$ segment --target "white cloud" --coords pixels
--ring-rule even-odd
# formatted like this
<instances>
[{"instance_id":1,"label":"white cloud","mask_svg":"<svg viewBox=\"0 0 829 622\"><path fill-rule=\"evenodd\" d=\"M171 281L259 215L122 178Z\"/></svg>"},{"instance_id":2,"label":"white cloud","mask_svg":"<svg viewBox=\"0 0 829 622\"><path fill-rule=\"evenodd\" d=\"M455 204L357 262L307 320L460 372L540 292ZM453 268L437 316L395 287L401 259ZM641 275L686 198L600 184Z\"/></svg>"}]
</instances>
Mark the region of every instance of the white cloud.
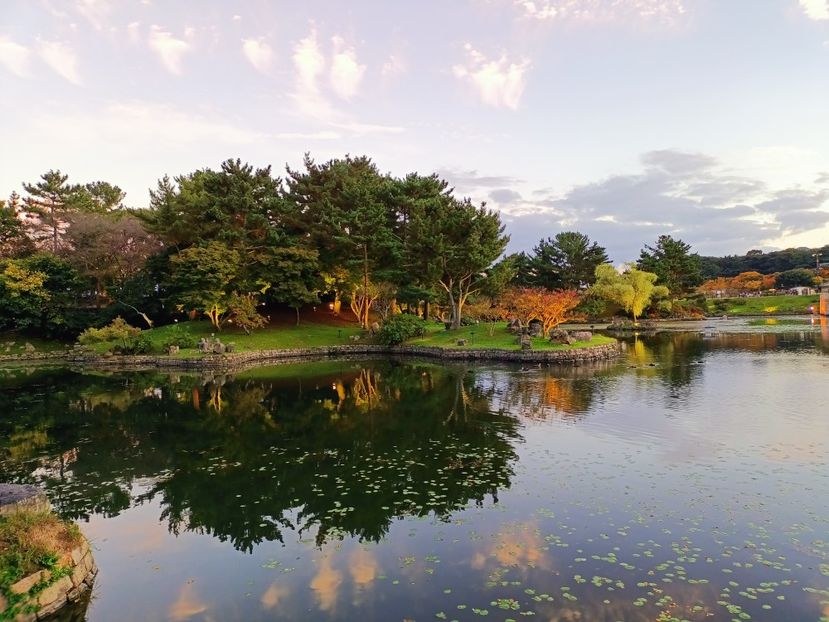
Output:
<instances>
[{"instance_id":1,"label":"white cloud","mask_svg":"<svg viewBox=\"0 0 829 622\"><path fill-rule=\"evenodd\" d=\"M594 21L617 21L634 19L659 21L669 24L674 22L687 12L682 0L516 0L512 0L512 4L517 7L523 16L529 19L542 21L565 20ZM823 0L801 0L801 2L811 2Z\"/></svg>"},{"instance_id":2,"label":"white cloud","mask_svg":"<svg viewBox=\"0 0 829 622\"><path fill-rule=\"evenodd\" d=\"M140 29L141 25L139 21L135 21L128 24L127 29L127 34L130 42L134 43L138 43L141 38Z\"/></svg>"},{"instance_id":3,"label":"white cloud","mask_svg":"<svg viewBox=\"0 0 829 622\"><path fill-rule=\"evenodd\" d=\"M262 38L256 39L242 39L242 49L244 54L247 59L255 69L261 72L266 73L273 63L274 55L272 47Z\"/></svg>"},{"instance_id":4,"label":"white cloud","mask_svg":"<svg viewBox=\"0 0 829 622\"><path fill-rule=\"evenodd\" d=\"M334 49L330 72L330 81L332 89L340 98L348 100L355 95L364 76L367 67L358 63L354 48L347 45L341 37L335 35L332 39Z\"/></svg>"},{"instance_id":5,"label":"white cloud","mask_svg":"<svg viewBox=\"0 0 829 622\"><path fill-rule=\"evenodd\" d=\"M391 54L381 68L381 74L385 77L395 77L405 72L406 66L403 60L398 55Z\"/></svg>"},{"instance_id":6,"label":"white cloud","mask_svg":"<svg viewBox=\"0 0 829 622\"><path fill-rule=\"evenodd\" d=\"M96 30L102 30L106 23L111 10L110 0L75 0L75 8L83 17L87 19Z\"/></svg>"},{"instance_id":7,"label":"white cloud","mask_svg":"<svg viewBox=\"0 0 829 622\"><path fill-rule=\"evenodd\" d=\"M318 44L316 30L312 29L308 36L298 42L294 49L293 60L300 88L304 90L317 92L319 90L317 82L324 68L325 60Z\"/></svg>"},{"instance_id":8,"label":"white cloud","mask_svg":"<svg viewBox=\"0 0 829 622\"><path fill-rule=\"evenodd\" d=\"M191 44L182 39L178 39L169 32L162 29L154 24L151 28L149 38L149 44L151 48L158 56L160 60L167 70L176 75L181 74L182 70L182 62L184 55L192 49Z\"/></svg>"},{"instance_id":9,"label":"white cloud","mask_svg":"<svg viewBox=\"0 0 829 622\"><path fill-rule=\"evenodd\" d=\"M17 76L21 77L25 77L29 75L29 67L30 51L24 46L17 43L6 37L0 36L0 63Z\"/></svg>"},{"instance_id":10,"label":"white cloud","mask_svg":"<svg viewBox=\"0 0 829 622\"><path fill-rule=\"evenodd\" d=\"M508 60L504 54L496 60L488 60L484 55L473 48L471 44L466 44L465 48L468 58L466 63L453 66L453 72L456 77L472 85L484 103L491 106L503 108L517 109L526 85L526 74L531 64L529 59L523 58L517 62Z\"/></svg>"},{"instance_id":11,"label":"white cloud","mask_svg":"<svg viewBox=\"0 0 829 622\"><path fill-rule=\"evenodd\" d=\"M38 47L38 51L41 58L51 69L70 82L74 84L79 85L81 81L78 69L78 62L77 57L73 49L67 44L55 41L44 41L40 40Z\"/></svg>"},{"instance_id":12,"label":"white cloud","mask_svg":"<svg viewBox=\"0 0 829 622\"><path fill-rule=\"evenodd\" d=\"M800 6L808 17L813 20L829 20L829 0L799 0Z\"/></svg>"}]
</instances>

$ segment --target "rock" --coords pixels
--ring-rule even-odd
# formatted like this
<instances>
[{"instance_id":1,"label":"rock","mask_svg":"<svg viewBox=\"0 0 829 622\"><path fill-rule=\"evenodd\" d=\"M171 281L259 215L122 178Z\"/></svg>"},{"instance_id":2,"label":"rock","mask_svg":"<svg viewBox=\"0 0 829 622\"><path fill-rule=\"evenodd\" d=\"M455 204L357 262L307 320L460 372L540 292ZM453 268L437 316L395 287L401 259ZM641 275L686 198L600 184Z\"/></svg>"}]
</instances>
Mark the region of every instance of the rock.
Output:
<instances>
[{"instance_id":1,"label":"rock","mask_svg":"<svg viewBox=\"0 0 829 622\"><path fill-rule=\"evenodd\" d=\"M5 484L0 484L0 515L5 515L15 513L22 510L33 511L45 511L50 509L50 505L47 497L37 486L29 485Z\"/></svg>"},{"instance_id":2,"label":"rock","mask_svg":"<svg viewBox=\"0 0 829 622\"><path fill-rule=\"evenodd\" d=\"M532 340L530 335L525 334L520 337L520 344L522 350L528 350L532 349Z\"/></svg>"},{"instance_id":3,"label":"rock","mask_svg":"<svg viewBox=\"0 0 829 622\"><path fill-rule=\"evenodd\" d=\"M36 348L30 343L26 342L24 346L24 350L26 354L32 354L36 352Z\"/></svg>"},{"instance_id":4,"label":"rock","mask_svg":"<svg viewBox=\"0 0 829 622\"><path fill-rule=\"evenodd\" d=\"M509 320L507 326L508 331L514 334L521 334L523 327L520 319L514 318Z\"/></svg>"},{"instance_id":5,"label":"rock","mask_svg":"<svg viewBox=\"0 0 829 622\"><path fill-rule=\"evenodd\" d=\"M531 337L543 337L543 325L539 322L531 322L528 326L528 332Z\"/></svg>"},{"instance_id":6,"label":"rock","mask_svg":"<svg viewBox=\"0 0 829 622\"><path fill-rule=\"evenodd\" d=\"M554 328L550 330L549 334L549 338L551 342L564 345L570 345L575 343L575 339L572 338L569 332L563 329Z\"/></svg>"},{"instance_id":7,"label":"rock","mask_svg":"<svg viewBox=\"0 0 829 622\"><path fill-rule=\"evenodd\" d=\"M569 334L575 341L588 342L592 340L593 334L591 331L575 331Z\"/></svg>"},{"instance_id":8,"label":"rock","mask_svg":"<svg viewBox=\"0 0 829 622\"><path fill-rule=\"evenodd\" d=\"M174 355L178 353L179 351L179 346L173 345L169 345L167 351L169 355Z\"/></svg>"},{"instance_id":9,"label":"rock","mask_svg":"<svg viewBox=\"0 0 829 622\"><path fill-rule=\"evenodd\" d=\"M213 353L218 354L224 354L226 350L226 346L225 345L221 343L221 341L217 339L214 345L213 346Z\"/></svg>"},{"instance_id":10,"label":"rock","mask_svg":"<svg viewBox=\"0 0 829 622\"><path fill-rule=\"evenodd\" d=\"M457 341L457 345L459 346L463 346L467 345L467 340L465 339L458 339Z\"/></svg>"},{"instance_id":11,"label":"rock","mask_svg":"<svg viewBox=\"0 0 829 622\"><path fill-rule=\"evenodd\" d=\"M360 335L352 335L348 338L353 342L355 342L360 340Z\"/></svg>"},{"instance_id":12,"label":"rock","mask_svg":"<svg viewBox=\"0 0 829 622\"><path fill-rule=\"evenodd\" d=\"M236 348L236 344L234 343L227 343L226 346L225 350L227 353L231 353L235 352Z\"/></svg>"},{"instance_id":13,"label":"rock","mask_svg":"<svg viewBox=\"0 0 829 622\"><path fill-rule=\"evenodd\" d=\"M26 594L47 575L45 571L39 571L23 578L11 585L10 589L12 593L19 594Z\"/></svg>"},{"instance_id":14,"label":"rock","mask_svg":"<svg viewBox=\"0 0 829 622\"><path fill-rule=\"evenodd\" d=\"M370 325L369 329L371 334L373 335L379 332L380 328L380 324L379 323L375 321Z\"/></svg>"},{"instance_id":15,"label":"rock","mask_svg":"<svg viewBox=\"0 0 829 622\"><path fill-rule=\"evenodd\" d=\"M66 575L42 591L38 596L37 601L40 608L37 615L42 618L53 614L65 604L67 600L67 594L73 587L71 579Z\"/></svg>"}]
</instances>

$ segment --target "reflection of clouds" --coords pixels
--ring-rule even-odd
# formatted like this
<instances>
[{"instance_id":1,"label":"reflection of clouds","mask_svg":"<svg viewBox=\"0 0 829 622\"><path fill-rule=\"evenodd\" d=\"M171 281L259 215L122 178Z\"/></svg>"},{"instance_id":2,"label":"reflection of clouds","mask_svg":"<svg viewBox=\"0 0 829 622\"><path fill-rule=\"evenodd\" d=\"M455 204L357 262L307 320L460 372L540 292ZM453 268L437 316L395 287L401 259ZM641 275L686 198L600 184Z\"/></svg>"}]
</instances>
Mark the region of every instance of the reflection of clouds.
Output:
<instances>
[{"instance_id":1,"label":"reflection of clouds","mask_svg":"<svg viewBox=\"0 0 829 622\"><path fill-rule=\"evenodd\" d=\"M178 598L171 606L168 614L170 619L177 621L187 620L195 616L206 612L208 607L197 594L192 580L187 580L180 590Z\"/></svg>"},{"instance_id":2,"label":"reflection of clouds","mask_svg":"<svg viewBox=\"0 0 829 622\"><path fill-rule=\"evenodd\" d=\"M349 571L355 585L359 587L364 586L372 582L378 574L379 567L374 554L362 548L357 548L351 554L349 558Z\"/></svg>"},{"instance_id":3,"label":"reflection of clouds","mask_svg":"<svg viewBox=\"0 0 829 622\"><path fill-rule=\"evenodd\" d=\"M490 547L485 553L476 553L471 562L472 568L480 570L486 566L489 559L494 559L500 566L512 566L522 568L541 568L549 571L552 566L552 559L543 548L545 544L536 520L520 523L505 525L503 530L496 534Z\"/></svg>"},{"instance_id":4,"label":"reflection of clouds","mask_svg":"<svg viewBox=\"0 0 829 622\"><path fill-rule=\"evenodd\" d=\"M263 608L268 609L273 609L288 595L290 590L285 586L274 581L263 594L260 599Z\"/></svg>"},{"instance_id":5,"label":"reflection of clouds","mask_svg":"<svg viewBox=\"0 0 829 622\"><path fill-rule=\"evenodd\" d=\"M341 572L333 568L332 561L330 556L324 556L321 561L319 570L310 583L310 587L315 593L321 609L327 611L333 611L337 602L339 588L343 581L343 577Z\"/></svg>"}]
</instances>

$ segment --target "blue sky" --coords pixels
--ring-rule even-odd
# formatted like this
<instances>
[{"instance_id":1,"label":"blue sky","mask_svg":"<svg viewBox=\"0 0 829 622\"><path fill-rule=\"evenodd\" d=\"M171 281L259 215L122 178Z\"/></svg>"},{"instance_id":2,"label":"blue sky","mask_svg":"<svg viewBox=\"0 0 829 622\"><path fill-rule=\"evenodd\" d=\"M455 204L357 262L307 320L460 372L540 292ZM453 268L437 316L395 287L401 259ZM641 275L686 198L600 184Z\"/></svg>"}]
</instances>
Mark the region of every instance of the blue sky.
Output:
<instances>
[{"instance_id":1,"label":"blue sky","mask_svg":"<svg viewBox=\"0 0 829 622\"><path fill-rule=\"evenodd\" d=\"M149 189L163 173L175 175L238 157L258 165L297 165L307 150L317 159L366 153L385 171L441 173L461 192L503 212L515 250L529 249L539 239L569 228L584 231L606 246L615 262L635 258L643 245L665 232L683 238L704 254L742 253L749 249L826 244L829 231L829 0L456 0L405 2L247 2L132 0L5 0L0 7L0 79L4 145L0 159L0 196L51 168L61 168L75 182L105 179L126 189L128 206L146 206Z\"/></svg>"}]
</instances>

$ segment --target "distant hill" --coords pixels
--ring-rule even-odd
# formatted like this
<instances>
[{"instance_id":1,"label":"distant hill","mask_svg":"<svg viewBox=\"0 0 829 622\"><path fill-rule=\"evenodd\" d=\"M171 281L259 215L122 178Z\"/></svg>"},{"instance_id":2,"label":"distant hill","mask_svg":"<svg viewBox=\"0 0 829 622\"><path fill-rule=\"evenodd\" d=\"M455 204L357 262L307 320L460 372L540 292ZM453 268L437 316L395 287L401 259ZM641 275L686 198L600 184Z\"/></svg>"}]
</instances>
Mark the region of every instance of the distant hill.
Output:
<instances>
[{"instance_id":1,"label":"distant hill","mask_svg":"<svg viewBox=\"0 0 829 622\"><path fill-rule=\"evenodd\" d=\"M764 274L770 274L798 268L814 268L816 264L814 253L820 253L821 264L825 265L829 264L829 244L820 248L812 249L803 247L767 252L756 250L750 250L744 255L731 255L723 257L700 256L702 272L705 279L711 279L719 277L733 277L743 272L754 271Z\"/></svg>"}]
</instances>

